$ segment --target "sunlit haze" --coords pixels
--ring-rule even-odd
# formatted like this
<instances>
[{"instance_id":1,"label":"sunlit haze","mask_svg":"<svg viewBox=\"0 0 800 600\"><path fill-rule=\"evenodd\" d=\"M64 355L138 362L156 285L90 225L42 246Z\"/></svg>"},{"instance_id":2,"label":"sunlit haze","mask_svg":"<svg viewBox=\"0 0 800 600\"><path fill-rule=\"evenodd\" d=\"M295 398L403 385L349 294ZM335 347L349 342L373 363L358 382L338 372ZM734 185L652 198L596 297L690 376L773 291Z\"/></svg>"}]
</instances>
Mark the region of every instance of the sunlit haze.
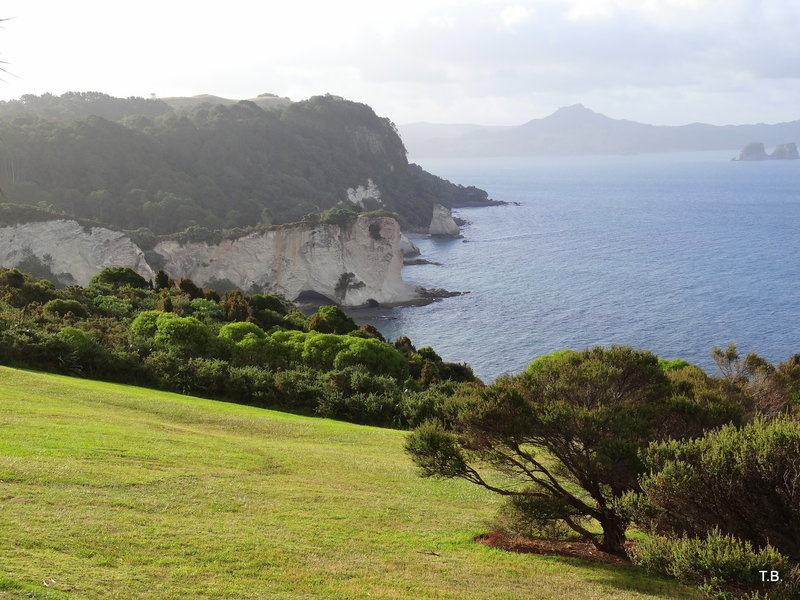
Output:
<instances>
[{"instance_id":1,"label":"sunlit haze","mask_svg":"<svg viewBox=\"0 0 800 600\"><path fill-rule=\"evenodd\" d=\"M165 96L209 94L242 99L269 92L297 100L327 92L365 103L399 124L419 121L510 125L545 116L561 106L580 103L609 116L657 124L778 122L799 119L800 75L800 3L788 0L584 0L495 1L413 0L397 3L351 0L340 1L258 2L139 1L133 2L70 1L4 1L1 16L9 19L0 32L0 56L8 72L0 85L0 99L12 99L30 93L98 90L116 96Z\"/></svg>"}]
</instances>

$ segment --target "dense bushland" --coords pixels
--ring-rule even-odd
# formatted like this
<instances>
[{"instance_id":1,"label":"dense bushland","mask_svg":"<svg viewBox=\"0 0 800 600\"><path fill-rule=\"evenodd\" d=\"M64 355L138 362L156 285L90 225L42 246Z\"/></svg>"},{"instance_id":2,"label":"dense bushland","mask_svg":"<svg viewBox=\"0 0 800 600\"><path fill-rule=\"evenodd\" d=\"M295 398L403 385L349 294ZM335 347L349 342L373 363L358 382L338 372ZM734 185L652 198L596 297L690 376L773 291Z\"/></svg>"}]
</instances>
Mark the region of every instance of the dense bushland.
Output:
<instances>
[{"instance_id":1,"label":"dense bushland","mask_svg":"<svg viewBox=\"0 0 800 600\"><path fill-rule=\"evenodd\" d=\"M375 425L405 428L416 425L437 412L437 407L461 385L477 382L468 366L446 363L430 348L415 349L405 337L394 344L387 343L373 326L360 327L337 306L323 306L307 318L284 299L264 294L246 295L236 289L220 296L213 290L202 290L187 278L175 283L160 271L153 286L128 268L105 268L84 288L75 285L57 290L51 283L13 269L0 269L0 363L139 385Z\"/></svg>"}]
</instances>

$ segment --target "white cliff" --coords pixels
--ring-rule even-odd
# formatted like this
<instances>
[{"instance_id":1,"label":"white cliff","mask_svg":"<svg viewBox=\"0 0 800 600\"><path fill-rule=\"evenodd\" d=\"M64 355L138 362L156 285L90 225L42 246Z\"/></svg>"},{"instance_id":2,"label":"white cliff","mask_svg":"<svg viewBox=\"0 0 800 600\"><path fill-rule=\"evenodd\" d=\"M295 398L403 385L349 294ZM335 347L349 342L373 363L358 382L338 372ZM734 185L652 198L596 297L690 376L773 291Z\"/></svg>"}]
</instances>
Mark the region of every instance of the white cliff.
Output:
<instances>
[{"instance_id":1,"label":"white cliff","mask_svg":"<svg viewBox=\"0 0 800 600\"><path fill-rule=\"evenodd\" d=\"M421 252L417 246L404 234L401 234L400 241L400 249L403 256L417 256L421 254Z\"/></svg>"},{"instance_id":2,"label":"white cliff","mask_svg":"<svg viewBox=\"0 0 800 600\"><path fill-rule=\"evenodd\" d=\"M344 306L356 306L372 303L389 304L409 302L419 299L418 290L402 281L401 273L403 260L400 248L400 226L392 217L359 216L351 225L320 224L315 226L295 225L277 227L214 244L194 242L182 244L174 240L160 241L154 249L164 260L164 270L173 278L188 277L201 286L208 286L215 281L227 280L245 291L262 291L279 294L291 300L312 292ZM28 251L41 259L51 258L49 265L54 274L69 273L78 284L84 285L101 269L108 266L128 266L150 280L154 275L141 250L123 233L96 227L86 228L74 221L47 221L0 228L0 264L7 267L17 266Z\"/></svg>"},{"instance_id":3,"label":"white cliff","mask_svg":"<svg viewBox=\"0 0 800 600\"><path fill-rule=\"evenodd\" d=\"M432 218L429 228L429 234L436 236L459 237L460 233L459 227L453 219L451 209L438 204L434 204Z\"/></svg>"},{"instance_id":4,"label":"white cliff","mask_svg":"<svg viewBox=\"0 0 800 600\"><path fill-rule=\"evenodd\" d=\"M65 284L74 283L85 286L92 277L105 267L126 265L147 279L153 279L154 273L147 263L143 251L123 233L99 227L88 227L71 220L55 220L0 227L0 266L14 267L33 255Z\"/></svg>"}]
</instances>

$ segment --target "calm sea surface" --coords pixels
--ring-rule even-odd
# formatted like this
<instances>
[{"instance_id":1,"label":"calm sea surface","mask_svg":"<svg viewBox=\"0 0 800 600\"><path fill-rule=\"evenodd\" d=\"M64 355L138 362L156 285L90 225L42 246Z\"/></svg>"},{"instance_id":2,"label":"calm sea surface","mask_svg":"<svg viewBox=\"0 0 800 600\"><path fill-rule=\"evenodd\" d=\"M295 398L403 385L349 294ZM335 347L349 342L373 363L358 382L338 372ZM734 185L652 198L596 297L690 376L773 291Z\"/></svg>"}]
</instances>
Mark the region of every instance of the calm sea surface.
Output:
<instances>
[{"instance_id":1,"label":"calm sea surface","mask_svg":"<svg viewBox=\"0 0 800 600\"><path fill-rule=\"evenodd\" d=\"M416 346L431 345L445 360L469 363L485 381L505 372L519 372L535 357L564 348L580 349L593 345L626 344L651 350L664 358L684 358L712 372L711 346L736 342L741 351L755 351L773 361L785 360L800 349L800 161L730 162L732 152L613 157L422 160L423 168L455 182L485 188L494 199L521 203L516 206L456 210L456 214L471 223L463 228L464 240L415 239L425 258L443 264L404 267L404 279L412 284L472 292L426 306L355 312L356 321L373 323L389 338L407 334Z\"/></svg>"}]
</instances>

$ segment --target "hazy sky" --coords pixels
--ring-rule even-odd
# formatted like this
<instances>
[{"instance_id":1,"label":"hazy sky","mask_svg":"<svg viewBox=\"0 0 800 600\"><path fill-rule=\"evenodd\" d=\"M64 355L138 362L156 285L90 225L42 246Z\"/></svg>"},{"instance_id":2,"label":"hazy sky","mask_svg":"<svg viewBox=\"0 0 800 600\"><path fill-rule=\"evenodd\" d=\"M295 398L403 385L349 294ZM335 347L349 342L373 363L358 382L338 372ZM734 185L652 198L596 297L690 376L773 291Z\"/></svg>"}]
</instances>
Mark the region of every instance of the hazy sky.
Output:
<instances>
[{"instance_id":1,"label":"hazy sky","mask_svg":"<svg viewBox=\"0 0 800 600\"><path fill-rule=\"evenodd\" d=\"M410 0L389 3L377 0L257 1L138 0L134 2L39 0L6 0L0 16L13 17L0 32L0 56L10 73L0 85L0 100L31 93L99 90L117 96L164 96L206 93L242 99L268 91L297 100L328 92L370 104L380 114L400 124L414 121L516 124L547 115L558 107L580 102L609 116L659 124L775 122L800 119L800 3L795 0Z\"/></svg>"}]
</instances>

